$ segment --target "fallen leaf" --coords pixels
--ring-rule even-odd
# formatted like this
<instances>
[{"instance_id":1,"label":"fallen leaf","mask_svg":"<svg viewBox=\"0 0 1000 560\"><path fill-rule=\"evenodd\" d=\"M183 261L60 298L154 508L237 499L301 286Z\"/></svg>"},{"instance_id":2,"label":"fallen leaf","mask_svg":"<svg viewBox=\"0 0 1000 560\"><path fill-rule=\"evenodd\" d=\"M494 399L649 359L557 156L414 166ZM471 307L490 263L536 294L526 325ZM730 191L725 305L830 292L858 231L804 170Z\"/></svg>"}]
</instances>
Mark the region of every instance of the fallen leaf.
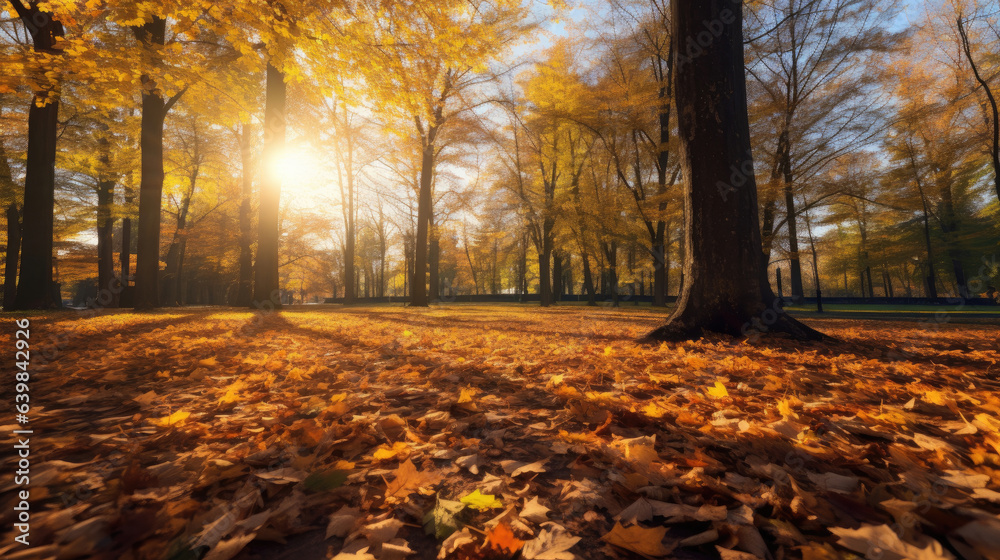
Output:
<instances>
[{"instance_id":1,"label":"fallen leaf","mask_svg":"<svg viewBox=\"0 0 1000 560\"><path fill-rule=\"evenodd\" d=\"M666 527L646 528L637 525L626 528L622 526L620 522L616 522L612 530L601 538L605 542L636 553L651 557L662 557L668 555L674 549L663 545L662 541L667 531Z\"/></svg>"}]
</instances>

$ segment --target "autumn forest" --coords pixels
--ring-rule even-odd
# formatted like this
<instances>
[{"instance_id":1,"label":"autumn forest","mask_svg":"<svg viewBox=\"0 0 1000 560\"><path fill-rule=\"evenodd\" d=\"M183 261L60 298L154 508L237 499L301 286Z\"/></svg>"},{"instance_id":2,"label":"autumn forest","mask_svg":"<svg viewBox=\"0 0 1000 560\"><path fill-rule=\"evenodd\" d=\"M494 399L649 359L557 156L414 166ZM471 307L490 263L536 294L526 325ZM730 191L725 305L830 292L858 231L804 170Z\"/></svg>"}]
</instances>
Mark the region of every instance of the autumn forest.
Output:
<instances>
[{"instance_id":1,"label":"autumn forest","mask_svg":"<svg viewBox=\"0 0 1000 560\"><path fill-rule=\"evenodd\" d=\"M0 7L0 174L3 365L0 472L0 555L5 559L211 560L594 559L1000 559L1000 5L984 0L256 0L238 3L162 0L4 0Z\"/></svg>"}]
</instances>

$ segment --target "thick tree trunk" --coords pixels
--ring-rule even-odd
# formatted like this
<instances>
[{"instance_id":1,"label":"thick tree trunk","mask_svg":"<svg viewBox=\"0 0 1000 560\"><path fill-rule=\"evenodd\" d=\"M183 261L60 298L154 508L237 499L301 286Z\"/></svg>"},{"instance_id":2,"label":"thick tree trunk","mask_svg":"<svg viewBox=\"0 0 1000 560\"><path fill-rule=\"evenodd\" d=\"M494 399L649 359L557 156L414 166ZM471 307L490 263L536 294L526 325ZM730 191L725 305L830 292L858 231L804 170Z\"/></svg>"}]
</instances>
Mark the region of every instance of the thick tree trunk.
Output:
<instances>
[{"instance_id":1,"label":"thick tree trunk","mask_svg":"<svg viewBox=\"0 0 1000 560\"><path fill-rule=\"evenodd\" d=\"M253 306L259 308L269 304L275 308L281 308L279 285L279 221L281 178L272 166L268 166L261 183L258 225L258 249L255 269ZM284 74L270 63L267 67L266 78L264 161L270 163L281 157L284 148L286 135L286 87Z\"/></svg>"},{"instance_id":2,"label":"thick tree trunk","mask_svg":"<svg viewBox=\"0 0 1000 560\"><path fill-rule=\"evenodd\" d=\"M234 306L245 307L250 306L252 299L253 273L253 263L252 244L253 240L252 221L253 171L253 161L252 138L245 126L241 132L240 140L241 154L241 197L239 211L239 226L240 230L238 263L239 267L239 283L236 298L234 302Z\"/></svg>"},{"instance_id":3,"label":"thick tree trunk","mask_svg":"<svg viewBox=\"0 0 1000 560\"><path fill-rule=\"evenodd\" d=\"M410 305L417 307L427 307L429 303L427 285L427 270L429 230L432 225L431 221L432 205L432 178L434 163L434 143L428 143L423 147L418 198L418 210L416 240L414 248L414 265L411 283L411 292Z\"/></svg>"},{"instance_id":4,"label":"thick tree trunk","mask_svg":"<svg viewBox=\"0 0 1000 560\"><path fill-rule=\"evenodd\" d=\"M561 299L563 292L563 259L562 254L558 251L553 251L552 280L552 291L553 303L558 303Z\"/></svg>"},{"instance_id":5,"label":"thick tree trunk","mask_svg":"<svg viewBox=\"0 0 1000 560\"><path fill-rule=\"evenodd\" d=\"M11 203L6 212L7 226L7 242L3 302L3 307L5 311L13 310L16 293L16 281L21 239L20 213L15 203Z\"/></svg>"},{"instance_id":6,"label":"thick tree trunk","mask_svg":"<svg viewBox=\"0 0 1000 560\"><path fill-rule=\"evenodd\" d=\"M163 162L163 130L165 114L164 110L165 102L160 95L148 92L143 94L143 107L141 121L141 177L139 195L139 212L135 298L134 305L136 309L151 309L159 306L159 281L161 206L164 175Z\"/></svg>"},{"instance_id":7,"label":"thick tree trunk","mask_svg":"<svg viewBox=\"0 0 1000 560\"><path fill-rule=\"evenodd\" d=\"M684 339L699 336L703 329L742 337L756 329L788 332L801 339L820 339L824 336L783 314L770 289L764 265L747 114L742 31L742 3L728 0L673 1L672 13L675 60L675 97L679 111L679 131L684 153L683 164L687 186L685 196L685 279L677 309L666 324L647 335L648 340ZM719 22L720 34L700 43L689 43L686 39L705 36L705 22ZM746 179L740 186L729 184L733 170L749 170L742 173Z\"/></svg>"},{"instance_id":8,"label":"thick tree trunk","mask_svg":"<svg viewBox=\"0 0 1000 560\"><path fill-rule=\"evenodd\" d=\"M542 249L539 253L539 290L540 306L547 307L552 304L551 285L551 250Z\"/></svg>"}]
</instances>

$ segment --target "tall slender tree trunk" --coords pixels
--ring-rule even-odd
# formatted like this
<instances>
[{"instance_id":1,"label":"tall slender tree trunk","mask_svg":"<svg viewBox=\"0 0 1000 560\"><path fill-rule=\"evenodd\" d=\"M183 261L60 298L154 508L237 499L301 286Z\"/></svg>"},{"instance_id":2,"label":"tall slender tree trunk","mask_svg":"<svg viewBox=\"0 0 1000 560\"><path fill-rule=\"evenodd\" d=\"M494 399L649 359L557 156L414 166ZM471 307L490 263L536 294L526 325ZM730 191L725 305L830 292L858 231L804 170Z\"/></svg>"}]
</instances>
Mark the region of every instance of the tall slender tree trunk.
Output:
<instances>
[{"instance_id":1,"label":"tall slender tree trunk","mask_svg":"<svg viewBox=\"0 0 1000 560\"><path fill-rule=\"evenodd\" d=\"M564 264L561 252L554 250L552 256L553 260L552 273L552 289L553 303L558 303L561 299L563 292L563 282L564 276L563 266Z\"/></svg>"},{"instance_id":2,"label":"tall slender tree trunk","mask_svg":"<svg viewBox=\"0 0 1000 560\"><path fill-rule=\"evenodd\" d=\"M279 289L279 230L281 178L270 163L281 157L285 145L286 133L286 87L284 73L268 62L266 74L266 86L264 146L263 158L266 169L261 183L258 225L258 249L255 269L253 307L261 307L268 303L276 309L282 306Z\"/></svg>"},{"instance_id":3,"label":"tall slender tree trunk","mask_svg":"<svg viewBox=\"0 0 1000 560\"><path fill-rule=\"evenodd\" d=\"M13 309L45 309L61 306L61 301L55 297L53 279L53 256L55 167L59 104L56 90L43 89L35 92L28 115L28 138L21 235L21 252L19 276ZM51 14L40 9L36 1L29 2L27 8L21 0L13 0L12 4L32 40L34 53L58 54L54 46L64 33L62 25L53 19Z\"/></svg>"},{"instance_id":4,"label":"tall slender tree trunk","mask_svg":"<svg viewBox=\"0 0 1000 560\"><path fill-rule=\"evenodd\" d=\"M667 323L646 336L653 340L683 339L699 336L703 329L740 336L757 329L778 330L788 332L799 338L823 338L821 334L788 317L776 306L766 275L758 216L757 195L753 172L745 173L747 180L739 187L729 184L731 169L753 169L746 100L742 24L742 3L729 0L701 0L671 2L675 59L675 92L686 182L685 203L685 278L678 306ZM721 23L721 33L698 53L688 53L687 39L703 32L706 21Z\"/></svg>"},{"instance_id":5,"label":"tall slender tree trunk","mask_svg":"<svg viewBox=\"0 0 1000 560\"><path fill-rule=\"evenodd\" d=\"M434 143L427 141L423 147L418 197L418 210L416 240L414 248L414 265L411 283L411 292L410 305L417 307L427 307L429 303L427 285L427 270L429 229L432 225L431 221L432 205L432 178L434 163Z\"/></svg>"},{"instance_id":6,"label":"tall slender tree trunk","mask_svg":"<svg viewBox=\"0 0 1000 560\"><path fill-rule=\"evenodd\" d=\"M428 233L429 237L428 242L429 299L434 302L440 301L441 297L440 256L440 249L439 228L435 223L433 209L429 216Z\"/></svg>"},{"instance_id":7,"label":"tall slender tree trunk","mask_svg":"<svg viewBox=\"0 0 1000 560\"><path fill-rule=\"evenodd\" d=\"M122 287L122 291L119 300L121 307L130 307L135 293L130 285L131 265L132 225L132 219L127 213L122 220L121 246L119 254L120 276ZM124 207L130 210L134 199L133 191L126 184L125 188Z\"/></svg>"},{"instance_id":8,"label":"tall slender tree trunk","mask_svg":"<svg viewBox=\"0 0 1000 560\"><path fill-rule=\"evenodd\" d=\"M16 293L16 279L20 249L21 236L20 213L16 204L12 202L8 207L6 212L7 226L7 246L5 259L5 272L3 302L3 307L5 311L13 310Z\"/></svg>"},{"instance_id":9,"label":"tall slender tree trunk","mask_svg":"<svg viewBox=\"0 0 1000 560\"><path fill-rule=\"evenodd\" d=\"M252 137L246 126L242 126L240 133L241 163L241 195L239 211L239 255L238 259L239 271L239 282L236 298L234 302L234 306L245 307L250 306L252 299L253 273L253 263L252 244L253 240L252 221L253 173L253 160Z\"/></svg>"},{"instance_id":10,"label":"tall slender tree trunk","mask_svg":"<svg viewBox=\"0 0 1000 560\"><path fill-rule=\"evenodd\" d=\"M98 297L104 307L113 307L116 299L117 289L114 272L114 262L113 239L114 223L113 212L115 180L103 180L98 183L97 196L97 229L98 273Z\"/></svg>"},{"instance_id":11,"label":"tall slender tree trunk","mask_svg":"<svg viewBox=\"0 0 1000 560\"><path fill-rule=\"evenodd\" d=\"M141 150L141 176L139 194L139 214L136 277L134 304L135 309L153 309L159 306L160 219L164 176L163 159L163 133L165 117L183 93L183 91L165 100L157 85L147 74L142 79L143 86L140 146ZM155 15L152 20L133 30L140 43L154 55L154 65L160 64L155 58L165 42L166 20Z\"/></svg>"},{"instance_id":12,"label":"tall slender tree trunk","mask_svg":"<svg viewBox=\"0 0 1000 560\"><path fill-rule=\"evenodd\" d=\"M596 294L590 262L589 256L585 253L581 255L583 263L583 288L587 296L587 306L596 306Z\"/></svg>"}]
</instances>

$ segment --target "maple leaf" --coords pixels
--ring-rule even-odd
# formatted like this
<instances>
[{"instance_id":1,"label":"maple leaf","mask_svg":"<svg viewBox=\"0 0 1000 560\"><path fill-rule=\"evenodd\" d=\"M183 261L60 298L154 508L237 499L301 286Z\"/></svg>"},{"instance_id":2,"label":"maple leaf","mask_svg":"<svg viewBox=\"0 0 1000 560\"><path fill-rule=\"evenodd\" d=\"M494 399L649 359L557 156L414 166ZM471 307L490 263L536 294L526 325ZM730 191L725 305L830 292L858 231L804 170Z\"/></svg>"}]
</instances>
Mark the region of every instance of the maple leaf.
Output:
<instances>
[{"instance_id":1,"label":"maple leaf","mask_svg":"<svg viewBox=\"0 0 1000 560\"><path fill-rule=\"evenodd\" d=\"M478 511L487 511L490 509L498 509L503 507L502 502L493 495L482 494L478 489L460 498L461 502Z\"/></svg>"},{"instance_id":2,"label":"maple leaf","mask_svg":"<svg viewBox=\"0 0 1000 560\"><path fill-rule=\"evenodd\" d=\"M434 485L441 481L442 477L439 473L432 471L418 471L409 458L394 471L395 478L391 482L387 481L386 499L404 500L411 494L425 487Z\"/></svg>"},{"instance_id":3,"label":"maple leaf","mask_svg":"<svg viewBox=\"0 0 1000 560\"><path fill-rule=\"evenodd\" d=\"M486 543L489 544L490 548L499 552L503 552L510 556L517 552L524 545L524 541L519 540L514 534L509 524L505 521L496 525L486 533Z\"/></svg>"},{"instance_id":4,"label":"maple leaf","mask_svg":"<svg viewBox=\"0 0 1000 560\"><path fill-rule=\"evenodd\" d=\"M622 526L620 522L616 522L612 530L603 536L602 540L618 547L649 557L662 557L668 555L674 547L665 547L662 541L667 531L666 527L646 528L636 525L626 528Z\"/></svg>"}]
</instances>

